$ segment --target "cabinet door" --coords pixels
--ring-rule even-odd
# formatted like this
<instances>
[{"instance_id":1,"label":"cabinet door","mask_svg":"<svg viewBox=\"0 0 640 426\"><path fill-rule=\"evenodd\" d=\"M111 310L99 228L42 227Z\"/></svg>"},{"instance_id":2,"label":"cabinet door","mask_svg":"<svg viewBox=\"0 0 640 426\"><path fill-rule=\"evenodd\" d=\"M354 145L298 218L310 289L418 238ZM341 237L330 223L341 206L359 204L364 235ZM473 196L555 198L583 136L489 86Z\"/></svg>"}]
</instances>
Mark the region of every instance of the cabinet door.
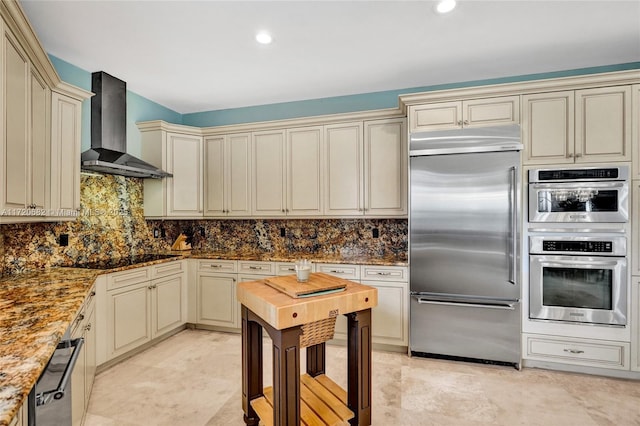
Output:
<instances>
[{"instance_id":1,"label":"cabinet door","mask_svg":"<svg viewBox=\"0 0 640 426\"><path fill-rule=\"evenodd\" d=\"M205 175L204 180L204 217L214 217L225 216L226 212L225 199L226 192L225 189L226 182L225 173L225 145L226 141L224 136L218 136L214 137L209 137L204 139L204 171Z\"/></svg>"},{"instance_id":2,"label":"cabinet door","mask_svg":"<svg viewBox=\"0 0 640 426\"><path fill-rule=\"evenodd\" d=\"M197 323L200 324L233 328L239 328L236 295L236 278L235 274L217 274L197 273Z\"/></svg>"},{"instance_id":3,"label":"cabinet door","mask_svg":"<svg viewBox=\"0 0 640 426\"><path fill-rule=\"evenodd\" d=\"M515 124L519 123L519 96L509 96L507 97L500 97L463 101L463 114L462 121L463 127L477 127L501 125Z\"/></svg>"},{"instance_id":4,"label":"cabinet door","mask_svg":"<svg viewBox=\"0 0 640 426\"><path fill-rule=\"evenodd\" d=\"M95 377L97 364L96 359L96 317L94 305L91 305L91 307L87 308L88 314L84 333L85 341L84 345L85 355L85 382L84 386L85 392L85 411L88 404Z\"/></svg>"},{"instance_id":5,"label":"cabinet door","mask_svg":"<svg viewBox=\"0 0 640 426\"><path fill-rule=\"evenodd\" d=\"M522 132L524 149L523 158L523 164L550 164L573 163L574 151L574 91L557 92L522 96L523 109Z\"/></svg>"},{"instance_id":6,"label":"cabinet door","mask_svg":"<svg viewBox=\"0 0 640 426\"><path fill-rule=\"evenodd\" d=\"M640 179L640 83L632 86L632 137L632 141L636 141L636 143L632 143L632 155L633 175L633 179Z\"/></svg>"},{"instance_id":7,"label":"cabinet door","mask_svg":"<svg viewBox=\"0 0 640 426\"><path fill-rule=\"evenodd\" d=\"M166 278L153 280L152 283L152 309L153 317L152 322L153 330L152 337L156 337L172 330L186 323L186 286L184 274L180 274Z\"/></svg>"},{"instance_id":8,"label":"cabinet door","mask_svg":"<svg viewBox=\"0 0 640 426\"><path fill-rule=\"evenodd\" d=\"M80 160L81 138L81 113L82 105L80 101L53 92L52 97L52 132L51 151L52 155L51 164L52 175L51 190L51 208L57 210L59 214L73 216L80 210Z\"/></svg>"},{"instance_id":9,"label":"cabinet door","mask_svg":"<svg viewBox=\"0 0 640 426\"><path fill-rule=\"evenodd\" d=\"M30 179L29 172L28 119L29 97L29 65L26 54L6 28L3 37L4 53L3 57L4 61L2 73L3 79L4 100L3 135L4 149L0 151L0 155L3 155L2 197L0 207L9 209L13 208L22 209L30 204L28 191Z\"/></svg>"},{"instance_id":10,"label":"cabinet door","mask_svg":"<svg viewBox=\"0 0 640 426\"><path fill-rule=\"evenodd\" d=\"M226 175L227 184L225 188L226 190L226 215L234 217L247 217L251 215L251 137L247 132L242 134L233 134L228 136L225 154L226 158L226 167L228 171Z\"/></svg>"},{"instance_id":11,"label":"cabinet door","mask_svg":"<svg viewBox=\"0 0 640 426\"><path fill-rule=\"evenodd\" d=\"M287 180L287 214L297 216L318 216L322 214L323 154L323 127L310 127L306 128L292 129L287 131L287 140L286 153L287 157L286 168L288 173Z\"/></svg>"},{"instance_id":12,"label":"cabinet door","mask_svg":"<svg viewBox=\"0 0 640 426\"><path fill-rule=\"evenodd\" d=\"M408 283L400 282L362 281L363 284L375 287L378 291L378 305L372 309L372 341L375 343L408 346Z\"/></svg>"},{"instance_id":13,"label":"cabinet door","mask_svg":"<svg viewBox=\"0 0 640 426\"><path fill-rule=\"evenodd\" d=\"M31 84L30 91L31 95L30 110L30 152L29 159L31 181L29 190L31 207L40 209L44 209L49 207L50 155L50 98L49 89L38 75L32 70L30 77Z\"/></svg>"},{"instance_id":14,"label":"cabinet door","mask_svg":"<svg viewBox=\"0 0 640 426\"><path fill-rule=\"evenodd\" d=\"M108 292L108 320L107 327L108 349L108 358L112 359L151 340L151 311L150 282L130 286Z\"/></svg>"},{"instance_id":15,"label":"cabinet door","mask_svg":"<svg viewBox=\"0 0 640 426\"><path fill-rule=\"evenodd\" d=\"M443 102L424 105L409 106L409 120L411 132L431 131L436 130L462 128L462 102L454 101L456 102Z\"/></svg>"},{"instance_id":16,"label":"cabinet door","mask_svg":"<svg viewBox=\"0 0 640 426\"><path fill-rule=\"evenodd\" d=\"M257 132L252 135L252 166L253 181L252 185L253 203L252 212L254 216L284 216L286 212L285 193L286 180L285 169L285 146L284 131L273 131Z\"/></svg>"},{"instance_id":17,"label":"cabinet door","mask_svg":"<svg viewBox=\"0 0 640 426\"><path fill-rule=\"evenodd\" d=\"M365 135L364 146L365 214L373 216L402 216L407 214L407 153L406 128L404 119L369 121L364 123Z\"/></svg>"},{"instance_id":18,"label":"cabinet door","mask_svg":"<svg viewBox=\"0 0 640 426\"><path fill-rule=\"evenodd\" d=\"M363 126L362 122L325 126L325 155L326 163L324 192L325 196L325 216L344 216L363 215L364 206L363 187Z\"/></svg>"},{"instance_id":19,"label":"cabinet door","mask_svg":"<svg viewBox=\"0 0 640 426\"><path fill-rule=\"evenodd\" d=\"M203 195L202 182L203 178L202 169L202 138L195 136L176 134L167 134L167 149L169 172L173 174L173 178L167 178L167 197L168 201L167 215L175 217L201 217L203 213L202 201Z\"/></svg>"},{"instance_id":20,"label":"cabinet door","mask_svg":"<svg viewBox=\"0 0 640 426\"><path fill-rule=\"evenodd\" d=\"M626 86L612 87L580 90L576 91L576 162L627 161L631 161L631 86Z\"/></svg>"}]
</instances>

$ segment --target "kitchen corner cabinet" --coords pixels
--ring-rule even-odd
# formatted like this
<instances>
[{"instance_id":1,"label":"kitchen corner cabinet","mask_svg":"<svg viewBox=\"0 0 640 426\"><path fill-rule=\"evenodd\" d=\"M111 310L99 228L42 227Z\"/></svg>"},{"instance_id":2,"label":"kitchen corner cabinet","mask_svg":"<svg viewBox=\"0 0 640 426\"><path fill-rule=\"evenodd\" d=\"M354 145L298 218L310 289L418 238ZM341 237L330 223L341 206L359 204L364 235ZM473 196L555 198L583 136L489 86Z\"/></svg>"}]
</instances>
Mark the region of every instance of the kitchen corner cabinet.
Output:
<instances>
[{"instance_id":1,"label":"kitchen corner cabinet","mask_svg":"<svg viewBox=\"0 0 640 426\"><path fill-rule=\"evenodd\" d=\"M186 219L203 217L203 160L202 137L185 133L170 132L160 127L148 126L141 128L142 142L142 159L169 173L174 176L161 179L144 179L144 213L146 217L166 218L165 217Z\"/></svg>"},{"instance_id":2,"label":"kitchen corner cabinet","mask_svg":"<svg viewBox=\"0 0 640 426\"><path fill-rule=\"evenodd\" d=\"M0 190L0 208L5 216L33 216L31 212L47 209L49 193L48 181L50 172L50 89L32 66L27 55L8 28L2 25L2 126L3 130L0 142L0 165L2 172Z\"/></svg>"},{"instance_id":3,"label":"kitchen corner cabinet","mask_svg":"<svg viewBox=\"0 0 640 426\"><path fill-rule=\"evenodd\" d=\"M518 124L520 111L519 96L507 96L491 98L433 103L421 105L414 105L409 107L409 113L410 132L416 132L453 129L499 125Z\"/></svg>"},{"instance_id":4,"label":"kitchen corner cabinet","mask_svg":"<svg viewBox=\"0 0 640 426\"><path fill-rule=\"evenodd\" d=\"M204 141L204 217L247 217L251 215L251 133L246 133L206 137Z\"/></svg>"},{"instance_id":5,"label":"kitchen corner cabinet","mask_svg":"<svg viewBox=\"0 0 640 426\"><path fill-rule=\"evenodd\" d=\"M106 335L106 347L101 348L107 353L98 353L98 360L100 364L118 357L158 337L184 325L187 317L187 288L184 261L173 261L147 267L135 268L107 275L106 285L98 288L99 301L103 299L103 303L98 302L106 312L102 324L98 323L99 335Z\"/></svg>"},{"instance_id":6,"label":"kitchen corner cabinet","mask_svg":"<svg viewBox=\"0 0 640 426\"><path fill-rule=\"evenodd\" d=\"M522 131L524 148L523 164L560 164L631 161L631 86L615 86L580 90L523 95L522 99L523 107Z\"/></svg>"},{"instance_id":7,"label":"kitchen corner cabinet","mask_svg":"<svg viewBox=\"0 0 640 426\"><path fill-rule=\"evenodd\" d=\"M388 119L325 126L325 156L326 160L325 193L325 216L403 216L407 214L407 162L406 123L405 119Z\"/></svg>"}]
</instances>

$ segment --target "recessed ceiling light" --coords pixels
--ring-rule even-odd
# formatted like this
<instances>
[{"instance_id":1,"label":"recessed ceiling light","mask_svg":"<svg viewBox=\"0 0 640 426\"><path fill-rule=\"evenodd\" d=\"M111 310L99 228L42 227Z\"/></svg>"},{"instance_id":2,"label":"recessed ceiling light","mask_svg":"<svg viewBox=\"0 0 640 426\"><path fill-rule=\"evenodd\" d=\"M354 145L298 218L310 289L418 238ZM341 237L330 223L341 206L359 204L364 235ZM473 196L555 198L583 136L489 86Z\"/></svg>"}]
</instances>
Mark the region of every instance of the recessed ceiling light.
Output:
<instances>
[{"instance_id":1,"label":"recessed ceiling light","mask_svg":"<svg viewBox=\"0 0 640 426\"><path fill-rule=\"evenodd\" d=\"M262 31L264 32L259 32L256 36L256 41L261 44L270 44L272 41L272 37L269 33Z\"/></svg>"},{"instance_id":2,"label":"recessed ceiling light","mask_svg":"<svg viewBox=\"0 0 640 426\"><path fill-rule=\"evenodd\" d=\"M456 6L456 0L442 0L440 1L439 1L436 7L436 11L439 13L443 14L451 12Z\"/></svg>"}]
</instances>

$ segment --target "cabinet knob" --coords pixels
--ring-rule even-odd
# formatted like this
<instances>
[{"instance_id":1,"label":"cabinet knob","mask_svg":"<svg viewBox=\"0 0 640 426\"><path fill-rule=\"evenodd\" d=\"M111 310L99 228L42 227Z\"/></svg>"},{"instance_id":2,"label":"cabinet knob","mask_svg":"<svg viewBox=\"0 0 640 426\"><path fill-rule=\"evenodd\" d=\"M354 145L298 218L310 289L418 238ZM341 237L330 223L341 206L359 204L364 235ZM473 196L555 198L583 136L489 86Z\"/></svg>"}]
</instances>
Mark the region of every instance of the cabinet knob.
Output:
<instances>
[{"instance_id":1,"label":"cabinet knob","mask_svg":"<svg viewBox=\"0 0 640 426\"><path fill-rule=\"evenodd\" d=\"M90 331L92 327L91 323L89 323L85 328L86 331Z\"/></svg>"},{"instance_id":2,"label":"cabinet knob","mask_svg":"<svg viewBox=\"0 0 640 426\"><path fill-rule=\"evenodd\" d=\"M575 158L579 158L583 156L582 155L581 153L576 153L575 156Z\"/></svg>"},{"instance_id":3,"label":"cabinet knob","mask_svg":"<svg viewBox=\"0 0 640 426\"><path fill-rule=\"evenodd\" d=\"M151 286L148 286L148 289L151 290L153 289L153 286L149 285Z\"/></svg>"},{"instance_id":4,"label":"cabinet knob","mask_svg":"<svg viewBox=\"0 0 640 426\"><path fill-rule=\"evenodd\" d=\"M462 126L463 123L462 120L458 120L457 124L460 126Z\"/></svg>"},{"instance_id":5,"label":"cabinet knob","mask_svg":"<svg viewBox=\"0 0 640 426\"><path fill-rule=\"evenodd\" d=\"M469 125L469 121L468 120L464 120L463 123L465 125Z\"/></svg>"},{"instance_id":6,"label":"cabinet knob","mask_svg":"<svg viewBox=\"0 0 640 426\"><path fill-rule=\"evenodd\" d=\"M573 153L568 153L567 156L569 158L573 158Z\"/></svg>"}]
</instances>

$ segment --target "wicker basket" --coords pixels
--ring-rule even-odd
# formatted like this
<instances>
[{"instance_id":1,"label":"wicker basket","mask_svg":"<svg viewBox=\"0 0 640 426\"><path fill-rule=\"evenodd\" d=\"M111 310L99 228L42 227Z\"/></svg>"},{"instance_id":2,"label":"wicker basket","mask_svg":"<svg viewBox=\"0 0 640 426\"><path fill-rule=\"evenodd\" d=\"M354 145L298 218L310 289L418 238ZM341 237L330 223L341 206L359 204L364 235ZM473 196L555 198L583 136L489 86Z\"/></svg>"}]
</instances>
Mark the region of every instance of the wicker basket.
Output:
<instances>
[{"instance_id":1,"label":"wicker basket","mask_svg":"<svg viewBox=\"0 0 640 426\"><path fill-rule=\"evenodd\" d=\"M336 317L332 317L305 324L301 326L303 332L300 338L300 347L302 348L318 344L324 342L333 338L335 327Z\"/></svg>"}]
</instances>

